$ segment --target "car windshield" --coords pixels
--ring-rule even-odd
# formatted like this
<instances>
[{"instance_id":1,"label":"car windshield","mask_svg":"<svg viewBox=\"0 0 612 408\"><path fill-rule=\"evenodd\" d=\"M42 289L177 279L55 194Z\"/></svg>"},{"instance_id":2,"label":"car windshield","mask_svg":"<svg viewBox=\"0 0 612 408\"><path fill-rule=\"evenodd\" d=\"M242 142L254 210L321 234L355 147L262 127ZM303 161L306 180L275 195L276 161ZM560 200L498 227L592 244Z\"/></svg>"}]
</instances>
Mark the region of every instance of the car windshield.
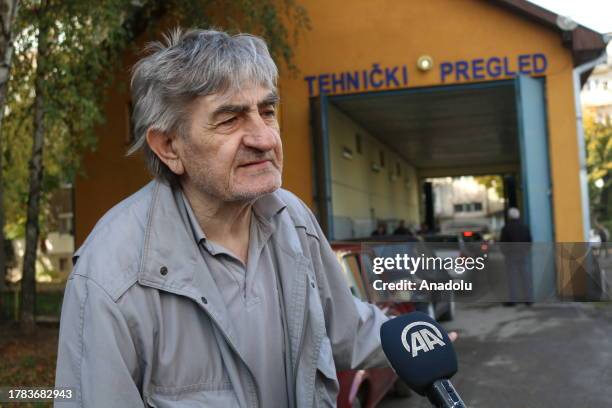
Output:
<instances>
[{"instance_id":1,"label":"car windshield","mask_svg":"<svg viewBox=\"0 0 612 408\"><path fill-rule=\"evenodd\" d=\"M423 238L425 242L429 242L448 243L455 243L459 242L459 240L458 236L454 235L431 235L429 236L424 236Z\"/></svg>"},{"instance_id":2,"label":"car windshield","mask_svg":"<svg viewBox=\"0 0 612 408\"><path fill-rule=\"evenodd\" d=\"M483 241L483 238L481 234L477 232L476 232L467 231L463 233L463 240L466 242L479 242Z\"/></svg>"},{"instance_id":3,"label":"car windshield","mask_svg":"<svg viewBox=\"0 0 612 408\"><path fill-rule=\"evenodd\" d=\"M352 253L342 257L342 262L346 277L352 294L362 300L367 301L367 298L363 287L361 283L360 272L360 262L357 254Z\"/></svg>"}]
</instances>

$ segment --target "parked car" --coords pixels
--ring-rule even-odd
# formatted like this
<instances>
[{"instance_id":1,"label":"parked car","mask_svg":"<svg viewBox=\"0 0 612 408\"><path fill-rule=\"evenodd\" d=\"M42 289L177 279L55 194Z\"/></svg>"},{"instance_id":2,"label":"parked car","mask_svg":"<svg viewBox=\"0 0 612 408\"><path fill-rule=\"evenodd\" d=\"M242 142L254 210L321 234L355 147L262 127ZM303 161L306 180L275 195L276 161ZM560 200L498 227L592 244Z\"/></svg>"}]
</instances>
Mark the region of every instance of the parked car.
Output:
<instances>
[{"instance_id":1,"label":"parked car","mask_svg":"<svg viewBox=\"0 0 612 408\"><path fill-rule=\"evenodd\" d=\"M397 377L392 368L373 368L358 370L347 370L338 372L338 379L340 387L337 402L339 408L375 407L388 393L393 391L402 396L410 395L409 389ZM348 285L353 295L366 302L375 303L386 313L390 315L397 315L407 313L415 310L414 306L410 303L375 302L371 300L367 286L363 279L364 263L368 258L364 256L361 245L357 243L332 243L332 247L335 251L344 273Z\"/></svg>"},{"instance_id":2,"label":"parked car","mask_svg":"<svg viewBox=\"0 0 612 408\"><path fill-rule=\"evenodd\" d=\"M368 243L364 245L362 241L336 242L332 244L346 277L347 283L353 295L365 301L375 304L389 315L400 315L416 310L421 310L440 320L451 320L454 316L454 298L452 293L442 292L405 291L383 292L374 290L372 282L384 276L386 281L393 281L408 278L415 280L427 279L438 281L446 281L450 278L446 270L417 271L414 276L404 271L389 271L382 275L373 274L373 259L378 256L392 256L398 253L407 253L414 257L424 253L432 255L419 239L412 237L395 237L382 237L374 241L368 238ZM337 403L339 407L374 407L390 390L403 397L410 395L408 387L396 377L392 369L388 368L378 369L339 371L340 390Z\"/></svg>"},{"instance_id":3,"label":"parked car","mask_svg":"<svg viewBox=\"0 0 612 408\"><path fill-rule=\"evenodd\" d=\"M391 235L392 236L370 237L366 241L360 240L356 242L365 243L364 248L368 249L362 254L364 267L363 278L371 299L378 303L385 302L397 303L410 302L413 307L428 314L433 318L440 321L448 321L453 320L455 311L454 292L450 291L424 291L426 290L384 292L376 291L373 286L374 282L382 277L388 282L400 281L404 279L413 281L419 285L424 280L431 282L446 282L454 278L445 268L418 268L414 274L405 270L388 270L382 275L375 274L372 267L374 257L394 257L398 254L413 257L430 257L439 256L418 238L412 235L399 236Z\"/></svg>"},{"instance_id":4,"label":"parked car","mask_svg":"<svg viewBox=\"0 0 612 408\"><path fill-rule=\"evenodd\" d=\"M493 241L485 240L481 232L473 231L464 231L460 233L446 234L430 234L422 235L421 238L427 245L430 250L434 252L436 256L444 258L449 257L453 258L458 257L484 257L486 262ZM459 277L453 275L453 271L450 271L452 277Z\"/></svg>"},{"instance_id":5,"label":"parked car","mask_svg":"<svg viewBox=\"0 0 612 408\"><path fill-rule=\"evenodd\" d=\"M493 240L485 238L485 234L478 231L465 230L460 235L461 239L468 253L475 254L478 256L483 256L488 254L489 250L493 243Z\"/></svg>"}]
</instances>

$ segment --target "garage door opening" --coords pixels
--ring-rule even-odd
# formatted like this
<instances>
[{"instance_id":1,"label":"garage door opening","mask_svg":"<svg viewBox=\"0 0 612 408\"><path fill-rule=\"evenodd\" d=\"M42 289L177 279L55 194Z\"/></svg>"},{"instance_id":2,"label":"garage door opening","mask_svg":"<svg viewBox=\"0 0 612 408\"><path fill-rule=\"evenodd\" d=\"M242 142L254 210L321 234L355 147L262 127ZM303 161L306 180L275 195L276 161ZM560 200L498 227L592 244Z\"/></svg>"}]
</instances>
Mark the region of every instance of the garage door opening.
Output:
<instances>
[{"instance_id":1,"label":"garage door opening","mask_svg":"<svg viewBox=\"0 0 612 408\"><path fill-rule=\"evenodd\" d=\"M335 96L322 95L311 100L315 178L315 199L319 220L330 239L338 240L370 236L380 222L386 222L390 233L402 219L406 225L418 228L429 222L426 181L446 177L490 175L509 175L515 184L515 198L533 232L535 240L550 242L553 238L548 150L543 79L519 77L515 80Z\"/></svg>"}]
</instances>

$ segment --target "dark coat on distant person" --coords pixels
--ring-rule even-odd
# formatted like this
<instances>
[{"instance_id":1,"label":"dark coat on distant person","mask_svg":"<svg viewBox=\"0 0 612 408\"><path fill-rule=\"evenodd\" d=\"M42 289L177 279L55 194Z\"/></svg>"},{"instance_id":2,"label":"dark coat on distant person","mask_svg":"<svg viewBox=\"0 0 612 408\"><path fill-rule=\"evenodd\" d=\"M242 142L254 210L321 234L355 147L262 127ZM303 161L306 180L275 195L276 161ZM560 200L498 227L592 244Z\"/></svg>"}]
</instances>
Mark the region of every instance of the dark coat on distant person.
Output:
<instances>
[{"instance_id":1,"label":"dark coat on distant person","mask_svg":"<svg viewBox=\"0 0 612 408\"><path fill-rule=\"evenodd\" d=\"M532 242L531 234L529 228L519 220L511 219L506 224L502 229L500 238L500 242Z\"/></svg>"},{"instance_id":2,"label":"dark coat on distant person","mask_svg":"<svg viewBox=\"0 0 612 408\"><path fill-rule=\"evenodd\" d=\"M529 228L518 219L509 219L505 226L502 229L500 237L500 241L502 244L500 248L505 257L525 257L529 251L530 246L526 245L503 245L503 243L515 243L526 242L524 243L532 242L532 237Z\"/></svg>"},{"instance_id":3,"label":"dark coat on distant person","mask_svg":"<svg viewBox=\"0 0 612 408\"><path fill-rule=\"evenodd\" d=\"M395 235L411 235L411 231L408 228L400 226L396 228L393 233Z\"/></svg>"}]
</instances>

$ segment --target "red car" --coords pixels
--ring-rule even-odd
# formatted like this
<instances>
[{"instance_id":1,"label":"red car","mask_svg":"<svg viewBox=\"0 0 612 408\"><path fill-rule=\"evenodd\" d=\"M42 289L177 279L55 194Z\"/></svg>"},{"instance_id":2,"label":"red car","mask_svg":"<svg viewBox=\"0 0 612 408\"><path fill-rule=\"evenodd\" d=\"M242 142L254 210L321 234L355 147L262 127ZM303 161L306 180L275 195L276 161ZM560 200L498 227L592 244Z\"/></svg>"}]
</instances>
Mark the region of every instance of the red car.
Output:
<instances>
[{"instance_id":1,"label":"red car","mask_svg":"<svg viewBox=\"0 0 612 408\"><path fill-rule=\"evenodd\" d=\"M410 391L397 377L394 371L390 368L378 368L374 369L342 371L338 373L340 388L337 403L338 408L374 407L382 400L389 391L394 390L399 395L408 396ZM364 275L366 262L371 262L371 254L364 253L360 243L331 243L333 248L344 271L347 282L353 295L372 304L370 291L366 289ZM378 302L377 305L388 314L397 315L414 311L414 307L410 302L400 303Z\"/></svg>"}]
</instances>

